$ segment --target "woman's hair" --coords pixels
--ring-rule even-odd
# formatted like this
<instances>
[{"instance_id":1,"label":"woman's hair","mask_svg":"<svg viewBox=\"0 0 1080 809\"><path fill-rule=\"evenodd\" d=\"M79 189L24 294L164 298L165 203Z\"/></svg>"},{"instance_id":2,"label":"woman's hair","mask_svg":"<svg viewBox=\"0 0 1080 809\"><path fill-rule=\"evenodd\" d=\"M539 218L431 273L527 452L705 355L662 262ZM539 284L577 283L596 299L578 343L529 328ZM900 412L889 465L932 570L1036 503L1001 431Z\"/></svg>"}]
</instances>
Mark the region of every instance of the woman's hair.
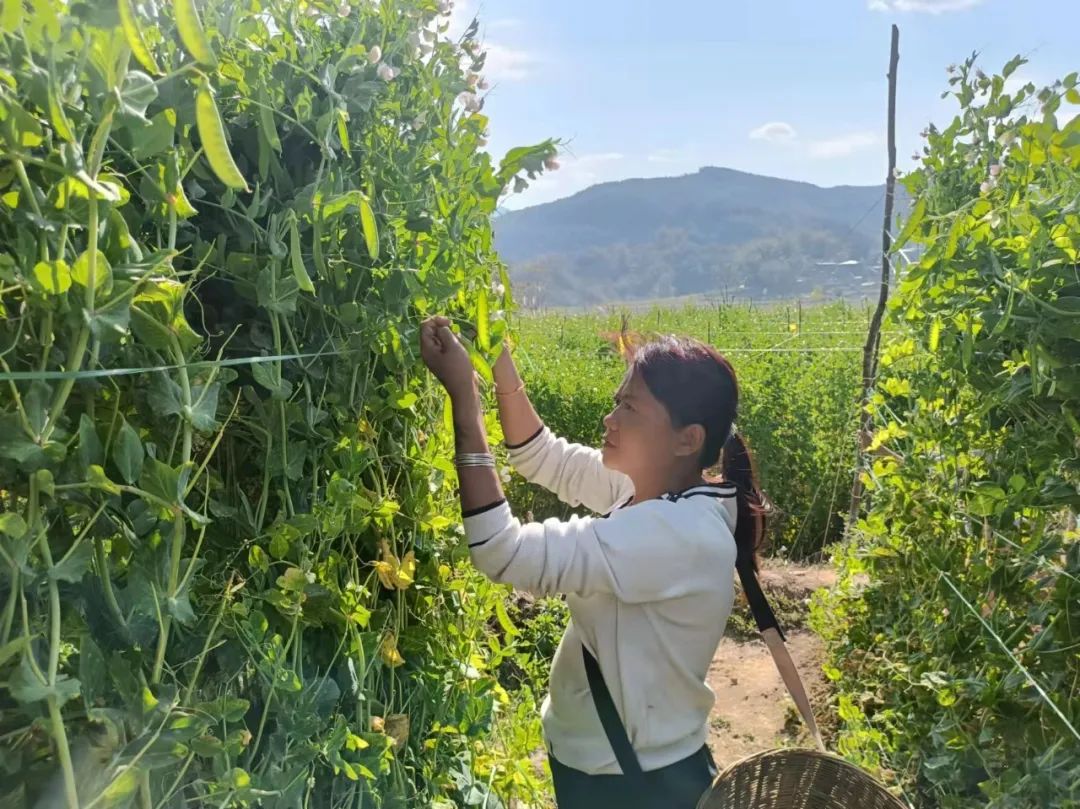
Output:
<instances>
[{"instance_id":1,"label":"woman's hair","mask_svg":"<svg viewBox=\"0 0 1080 809\"><path fill-rule=\"evenodd\" d=\"M723 480L735 486L737 493L737 521L734 533L737 549L737 566L751 565L758 572L758 552L764 540L766 524L765 501L758 482L754 459L745 441L734 429L739 399L739 389L735 373L730 363L714 348L694 339L666 337L643 344L634 353L631 362L654 397L664 406L676 428L699 424L705 429L705 441L698 461L701 469L706 470L719 466Z\"/></svg>"}]
</instances>

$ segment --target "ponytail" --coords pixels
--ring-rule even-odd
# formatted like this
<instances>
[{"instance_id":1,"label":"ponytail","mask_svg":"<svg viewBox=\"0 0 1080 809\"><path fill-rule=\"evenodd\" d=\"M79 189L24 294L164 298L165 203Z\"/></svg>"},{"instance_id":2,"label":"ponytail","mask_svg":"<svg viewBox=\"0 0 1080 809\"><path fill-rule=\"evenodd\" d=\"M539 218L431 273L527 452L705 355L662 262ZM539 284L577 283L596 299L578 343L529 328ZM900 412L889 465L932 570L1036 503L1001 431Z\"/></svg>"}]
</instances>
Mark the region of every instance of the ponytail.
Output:
<instances>
[{"instance_id":1,"label":"ponytail","mask_svg":"<svg viewBox=\"0 0 1080 809\"><path fill-rule=\"evenodd\" d=\"M732 425L731 431L723 446L721 461L721 469L724 480L736 487L737 518L734 536L737 548L736 567L741 570L752 570L755 574L760 570L758 556L765 536L766 520L764 497L758 482L755 462L748 446L742 436L737 433Z\"/></svg>"}]
</instances>

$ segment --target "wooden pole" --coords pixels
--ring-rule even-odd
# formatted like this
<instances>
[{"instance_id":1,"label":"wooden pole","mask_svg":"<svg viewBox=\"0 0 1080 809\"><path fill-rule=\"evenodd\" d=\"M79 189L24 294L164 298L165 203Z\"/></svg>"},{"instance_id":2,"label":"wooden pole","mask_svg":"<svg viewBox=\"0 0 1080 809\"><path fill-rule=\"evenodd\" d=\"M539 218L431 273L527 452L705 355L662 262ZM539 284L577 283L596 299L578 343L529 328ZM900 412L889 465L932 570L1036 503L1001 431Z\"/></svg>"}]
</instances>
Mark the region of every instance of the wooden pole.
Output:
<instances>
[{"instance_id":1,"label":"wooden pole","mask_svg":"<svg viewBox=\"0 0 1080 809\"><path fill-rule=\"evenodd\" d=\"M880 342L880 329L889 293L891 270L890 253L892 242L891 230L895 192L896 143L895 139L897 70L899 58L899 28L894 24L891 29L891 44L888 80L888 171L886 182L882 245L881 279L877 304L870 322L863 353L862 384L862 394L860 400L860 421L855 468L847 527L849 531L854 526L859 514L863 499L862 468L863 455L870 442L871 415L867 412L867 405L872 394L876 376Z\"/></svg>"}]
</instances>

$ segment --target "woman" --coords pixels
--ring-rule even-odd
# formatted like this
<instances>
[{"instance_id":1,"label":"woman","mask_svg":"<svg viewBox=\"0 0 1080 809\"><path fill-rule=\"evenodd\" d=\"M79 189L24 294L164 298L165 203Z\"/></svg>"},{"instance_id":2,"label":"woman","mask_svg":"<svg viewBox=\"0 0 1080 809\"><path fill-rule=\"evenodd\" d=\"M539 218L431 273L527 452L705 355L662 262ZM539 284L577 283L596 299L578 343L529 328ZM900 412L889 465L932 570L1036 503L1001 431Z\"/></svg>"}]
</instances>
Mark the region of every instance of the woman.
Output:
<instances>
[{"instance_id":1,"label":"woman","mask_svg":"<svg viewBox=\"0 0 1080 809\"><path fill-rule=\"evenodd\" d=\"M472 363L446 318L435 317L421 325L421 351L427 365L445 387L452 401L463 518L472 560L489 578L537 595L566 594L571 618L554 659L542 716L559 809L614 807L694 808L717 771L705 742L714 695L704 680L732 607L736 566L756 572L756 551L764 530L764 516L748 450L733 429L738 401L737 381L729 363L713 349L695 341L670 338L640 348L615 396L615 408L604 420L604 443L601 452L554 437L535 413L509 353L504 351L493 367L500 419L513 466L528 480L548 488L566 502L605 515L523 525L510 514L490 452ZM709 482L706 472L723 459L723 482Z\"/></svg>"}]
</instances>

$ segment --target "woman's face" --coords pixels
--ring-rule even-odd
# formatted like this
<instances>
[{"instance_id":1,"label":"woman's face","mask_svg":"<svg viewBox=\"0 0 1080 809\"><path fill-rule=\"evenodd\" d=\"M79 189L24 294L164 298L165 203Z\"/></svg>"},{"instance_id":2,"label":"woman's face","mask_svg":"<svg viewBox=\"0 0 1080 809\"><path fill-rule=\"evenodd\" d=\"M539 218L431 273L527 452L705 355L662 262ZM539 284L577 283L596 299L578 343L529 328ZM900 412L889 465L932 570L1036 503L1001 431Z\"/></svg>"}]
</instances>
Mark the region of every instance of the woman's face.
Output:
<instances>
[{"instance_id":1,"label":"woman's face","mask_svg":"<svg viewBox=\"0 0 1080 809\"><path fill-rule=\"evenodd\" d=\"M603 420L605 431L602 451L604 466L632 477L638 472L662 465L667 466L678 453L679 433L673 427L667 410L652 394L637 371L631 368L615 395L615 407Z\"/></svg>"}]
</instances>

